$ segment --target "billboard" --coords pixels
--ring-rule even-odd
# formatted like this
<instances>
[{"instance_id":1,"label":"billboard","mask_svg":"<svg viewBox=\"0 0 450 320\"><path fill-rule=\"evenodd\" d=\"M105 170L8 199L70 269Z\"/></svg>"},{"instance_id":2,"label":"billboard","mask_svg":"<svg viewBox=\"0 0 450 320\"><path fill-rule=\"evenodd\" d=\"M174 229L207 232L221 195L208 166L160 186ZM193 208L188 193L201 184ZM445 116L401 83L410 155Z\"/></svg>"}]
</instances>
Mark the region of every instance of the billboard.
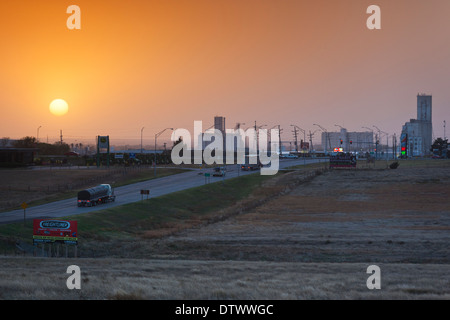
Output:
<instances>
[{"instance_id":1,"label":"billboard","mask_svg":"<svg viewBox=\"0 0 450 320\"><path fill-rule=\"evenodd\" d=\"M98 149L105 149L109 150L109 136L98 136Z\"/></svg>"},{"instance_id":2,"label":"billboard","mask_svg":"<svg viewBox=\"0 0 450 320\"><path fill-rule=\"evenodd\" d=\"M52 243L56 242L68 244L78 244L77 231L77 221L54 220L52 219L33 219L33 244L42 243Z\"/></svg>"},{"instance_id":3,"label":"billboard","mask_svg":"<svg viewBox=\"0 0 450 320\"><path fill-rule=\"evenodd\" d=\"M309 150L309 142L304 142L302 139L301 144L301 149L304 150Z\"/></svg>"},{"instance_id":4,"label":"billboard","mask_svg":"<svg viewBox=\"0 0 450 320\"><path fill-rule=\"evenodd\" d=\"M109 158L110 152L110 143L109 136L97 136L97 167L100 167L100 154L102 153L106 153L106 163L109 168L110 156Z\"/></svg>"},{"instance_id":5,"label":"billboard","mask_svg":"<svg viewBox=\"0 0 450 320\"><path fill-rule=\"evenodd\" d=\"M333 156L330 157L330 168L356 168L357 162L356 157L350 154L346 154L340 153L340 154Z\"/></svg>"}]
</instances>

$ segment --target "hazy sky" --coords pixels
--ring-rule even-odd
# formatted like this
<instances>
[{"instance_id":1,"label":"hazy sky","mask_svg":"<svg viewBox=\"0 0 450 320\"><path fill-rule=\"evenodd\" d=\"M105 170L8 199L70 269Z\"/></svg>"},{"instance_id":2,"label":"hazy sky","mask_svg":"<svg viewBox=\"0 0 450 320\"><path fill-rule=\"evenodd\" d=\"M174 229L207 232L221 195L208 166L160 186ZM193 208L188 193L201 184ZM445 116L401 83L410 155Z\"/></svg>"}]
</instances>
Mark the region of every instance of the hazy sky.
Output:
<instances>
[{"instance_id":1,"label":"hazy sky","mask_svg":"<svg viewBox=\"0 0 450 320\"><path fill-rule=\"evenodd\" d=\"M106 1L88 0L0 1L0 100L1 116L0 137L20 138L27 135L36 136L38 126L40 139L57 139L61 128L66 142L94 139L96 135L110 135L112 143L119 138L139 140L142 126L145 144L153 144L155 133L167 127L193 129L193 120L203 120L205 128L212 126L215 114L226 117L226 128L233 128L237 122L247 123L244 128L254 124L272 126L280 124L284 130L283 140L292 139L291 123L311 132L319 128L313 123L319 124L329 131L338 131L337 124L351 131L363 131L362 126L370 127L374 125L386 132L399 135L402 125L416 116L416 97L418 93L433 94L433 125L435 137L443 136L443 120L450 120L450 1L446 0L291 0L110 0ZM366 8L372 3L381 7L381 30L368 30ZM68 5L77 4L81 10L81 30L69 30L66 25ZM56 98L66 99L70 111L62 117L49 113L49 103Z\"/></svg>"}]
</instances>

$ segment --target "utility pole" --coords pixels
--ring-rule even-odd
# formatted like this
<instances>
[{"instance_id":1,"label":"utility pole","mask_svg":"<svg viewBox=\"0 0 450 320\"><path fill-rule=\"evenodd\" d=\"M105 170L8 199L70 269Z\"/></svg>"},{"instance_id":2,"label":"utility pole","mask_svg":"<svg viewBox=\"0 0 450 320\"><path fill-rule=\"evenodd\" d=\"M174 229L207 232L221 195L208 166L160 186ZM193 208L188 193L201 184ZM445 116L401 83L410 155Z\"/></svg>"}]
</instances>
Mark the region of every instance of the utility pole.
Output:
<instances>
[{"instance_id":1,"label":"utility pole","mask_svg":"<svg viewBox=\"0 0 450 320\"><path fill-rule=\"evenodd\" d=\"M63 139L62 130L60 130L60 142L61 146L63 143Z\"/></svg>"},{"instance_id":2,"label":"utility pole","mask_svg":"<svg viewBox=\"0 0 450 320\"><path fill-rule=\"evenodd\" d=\"M375 135L376 142L375 147L376 145L375 150L375 159L378 159L378 155L377 157L378 153L378 134Z\"/></svg>"},{"instance_id":3,"label":"utility pole","mask_svg":"<svg viewBox=\"0 0 450 320\"><path fill-rule=\"evenodd\" d=\"M298 144L297 133L297 129L294 125L294 132L293 130L295 141L295 150L298 155Z\"/></svg>"},{"instance_id":4,"label":"utility pole","mask_svg":"<svg viewBox=\"0 0 450 320\"><path fill-rule=\"evenodd\" d=\"M280 157L282 152L281 133L281 129L279 124L278 126L279 142L279 155Z\"/></svg>"},{"instance_id":5,"label":"utility pole","mask_svg":"<svg viewBox=\"0 0 450 320\"><path fill-rule=\"evenodd\" d=\"M377 158L378 151L378 147L379 139L381 139L381 130L377 127L374 125L372 126L378 130L378 135L376 135L376 160L378 157Z\"/></svg>"},{"instance_id":6,"label":"utility pole","mask_svg":"<svg viewBox=\"0 0 450 320\"><path fill-rule=\"evenodd\" d=\"M393 160L397 159L396 158L396 134L394 133L393 137L392 135L393 145Z\"/></svg>"},{"instance_id":7,"label":"utility pole","mask_svg":"<svg viewBox=\"0 0 450 320\"><path fill-rule=\"evenodd\" d=\"M257 124L256 120L255 119L254 124L255 135L256 143L256 147L258 153L259 148L258 139Z\"/></svg>"},{"instance_id":8,"label":"utility pole","mask_svg":"<svg viewBox=\"0 0 450 320\"><path fill-rule=\"evenodd\" d=\"M298 157L298 151L297 134L297 129L302 132L303 132L304 137L302 141L305 142L306 138L306 131L299 127L295 125L290 125L294 127L294 130L296 142L297 155ZM306 164L305 154L303 148L302 151L303 156L304 164Z\"/></svg>"},{"instance_id":9,"label":"utility pole","mask_svg":"<svg viewBox=\"0 0 450 320\"><path fill-rule=\"evenodd\" d=\"M310 153L313 149L312 140L313 133L311 133L310 129L309 131L309 137L310 147L309 145L310 151L309 149Z\"/></svg>"},{"instance_id":10,"label":"utility pole","mask_svg":"<svg viewBox=\"0 0 450 320\"><path fill-rule=\"evenodd\" d=\"M264 124L264 125L257 126L256 122L255 120L254 128L255 132L255 136L256 142L257 153L259 153L259 132L258 132L260 128L267 126L267 125Z\"/></svg>"},{"instance_id":11,"label":"utility pole","mask_svg":"<svg viewBox=\"0 0 450 320\"><path fill-rule=\"evenodd\" d=\"M388 141L389 134L388 133L384 133L386 134L386 159L388 159L389 144L388 143L389 139Z\"/></svg>"},{"instance_id":12,"label":"utility pole","mask_svg":"<svg viewBox=\"0 0 450 320\"><path fill-rule=\"evenodd\" d=\"M446 122L444 119L443 123L444 133L444 142L446 139Z\"/></svg>"}]
</instances>

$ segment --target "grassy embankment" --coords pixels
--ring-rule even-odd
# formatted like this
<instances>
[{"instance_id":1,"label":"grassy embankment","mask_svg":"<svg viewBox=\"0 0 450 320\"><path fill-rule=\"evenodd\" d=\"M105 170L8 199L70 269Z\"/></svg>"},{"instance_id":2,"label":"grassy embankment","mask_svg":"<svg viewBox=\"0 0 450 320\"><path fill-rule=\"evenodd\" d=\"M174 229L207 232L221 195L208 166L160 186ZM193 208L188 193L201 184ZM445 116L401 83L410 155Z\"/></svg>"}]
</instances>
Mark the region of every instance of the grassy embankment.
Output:
<instances>
[{"instance_id":1,"label":"grassy embankment","mask_svg":"<svg viewBox=\"0 0 450 320\"><path fill-rule=\"evenodd\" d=\"M258 174L253 174L205 185L142 201L95 212L61 218L69 220L76 220L78 225L80 249L86 248L95 243L119 240L131 240L139 238L153 238L162 236L204 223L208 223L217 219L224 219L222 210L230 207L245 199L250 203L249 197L253 194L257 202L271 193L278 191L272 187L258 188L268 180L284 175L280 173L274 176L262 176ZM25 226L21 223L16 223L0 226L0 253L13 253L15 249L15 242L20 241L31 244L32 240L32 222L28 220Z\"/></svg>"},{"instance_id":2,"label":"grassy embankment","mask_svg":"<svg viewBox=\"0 0 450 320\"><path fill-rule=\"evenodd\" d=\"M26 202L29 206L33 206L55 201L76 197L78 191L102 183L108 183L115 187L143 181L150 180L155 178L153 169L150 167L112 167L110 168L66 169L53 169L45 168L41 170L21 169L0 169L0 212L9 210L20 209L20 204ZM156 174L156 178L160 178L166 176L184 172L184 170L173 168L157 168Z\"/></svg>"},{"instance_id":3,"label":"grassy embankment","mask_svg":"<svg viewBox=\"0 0 450 320\"><path fill-rule=\"evenodd\" d=\"M372 163L368 163L365 159L361 159L357 161L357 165L356 169L385 169L389 168L389 165L395 162L399 162L399 167L409 168L414 167L434 168L450 166L450 161L446 159L399 159L395 160L391 159L380 159L376 160ZM329 167L329 159L321 159L319 163L307 164L306 166L302 165L298 165L287 168L289 169L299 169L315 167ZM340 168L336 169L340 171ZM344 170L348 170L346 167Z\"/></svg>"}]
</instances>

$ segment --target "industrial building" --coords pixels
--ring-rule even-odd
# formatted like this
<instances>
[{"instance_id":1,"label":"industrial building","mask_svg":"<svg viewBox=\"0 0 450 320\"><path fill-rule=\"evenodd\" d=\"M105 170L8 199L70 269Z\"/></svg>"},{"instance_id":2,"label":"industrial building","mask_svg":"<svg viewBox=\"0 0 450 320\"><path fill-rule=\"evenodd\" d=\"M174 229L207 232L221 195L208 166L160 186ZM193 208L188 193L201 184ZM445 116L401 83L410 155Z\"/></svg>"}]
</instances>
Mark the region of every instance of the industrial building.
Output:
<instances>
[{"instance_id":1,"label":"industrial building","mask_svg":"<svg viewBox=\"0 0 450 320\"><path fill-rule=\"evenodd\" d=\"M226 130L225 123L225 117L221 116L215 116L214 119L214 125L211 127L204 130L206 131L213 128L217 130L219 130L222 135L222 140L223 138L222 144L225 151ZM203 131L201 135L201 136L195 138L198 138L198 145L201 146L202 150L203 150L214 141L214 136L211 141L205 141L204 138L205 133Z\"/></svg>"},{"instance_id":2,"label":"industrial building","mask_svg":"<svg viewBox=\"0 0 450 320\"><path fill-rule=\"evenodd\" d=\"M322 149L329 152L334 150L334 148L341 148L342 146L344 152L369 152L373 151L375 147L373 131L361 132L350 132L345 128L341 128L340 132L322 132L321 137L321 141Z\"/></svg>"},{"instance_id":3,"label":"industrial building","mask_svg":"<svg viewBox=\"0 0 450 320\"><path fill-rule=\"evenodd\" d=\"M214 129L220 130L222 134L225 135L226 128L225 125L225 117L221 116L215 116L214 119Z\"/></svg>"},{"instance_id":4,"label":"industrial building","mask_svg":"<svg viewBox=\"0 0 450 320\"><path fill-rule=\"evenodd\" d=\"M417 119L410 119L410 121L405 123L402 128L402 136L406 138L406 156L425 156L431 154L432 136L432 95L418 94L417 99Z\"/></svg>"}]
</instances>

